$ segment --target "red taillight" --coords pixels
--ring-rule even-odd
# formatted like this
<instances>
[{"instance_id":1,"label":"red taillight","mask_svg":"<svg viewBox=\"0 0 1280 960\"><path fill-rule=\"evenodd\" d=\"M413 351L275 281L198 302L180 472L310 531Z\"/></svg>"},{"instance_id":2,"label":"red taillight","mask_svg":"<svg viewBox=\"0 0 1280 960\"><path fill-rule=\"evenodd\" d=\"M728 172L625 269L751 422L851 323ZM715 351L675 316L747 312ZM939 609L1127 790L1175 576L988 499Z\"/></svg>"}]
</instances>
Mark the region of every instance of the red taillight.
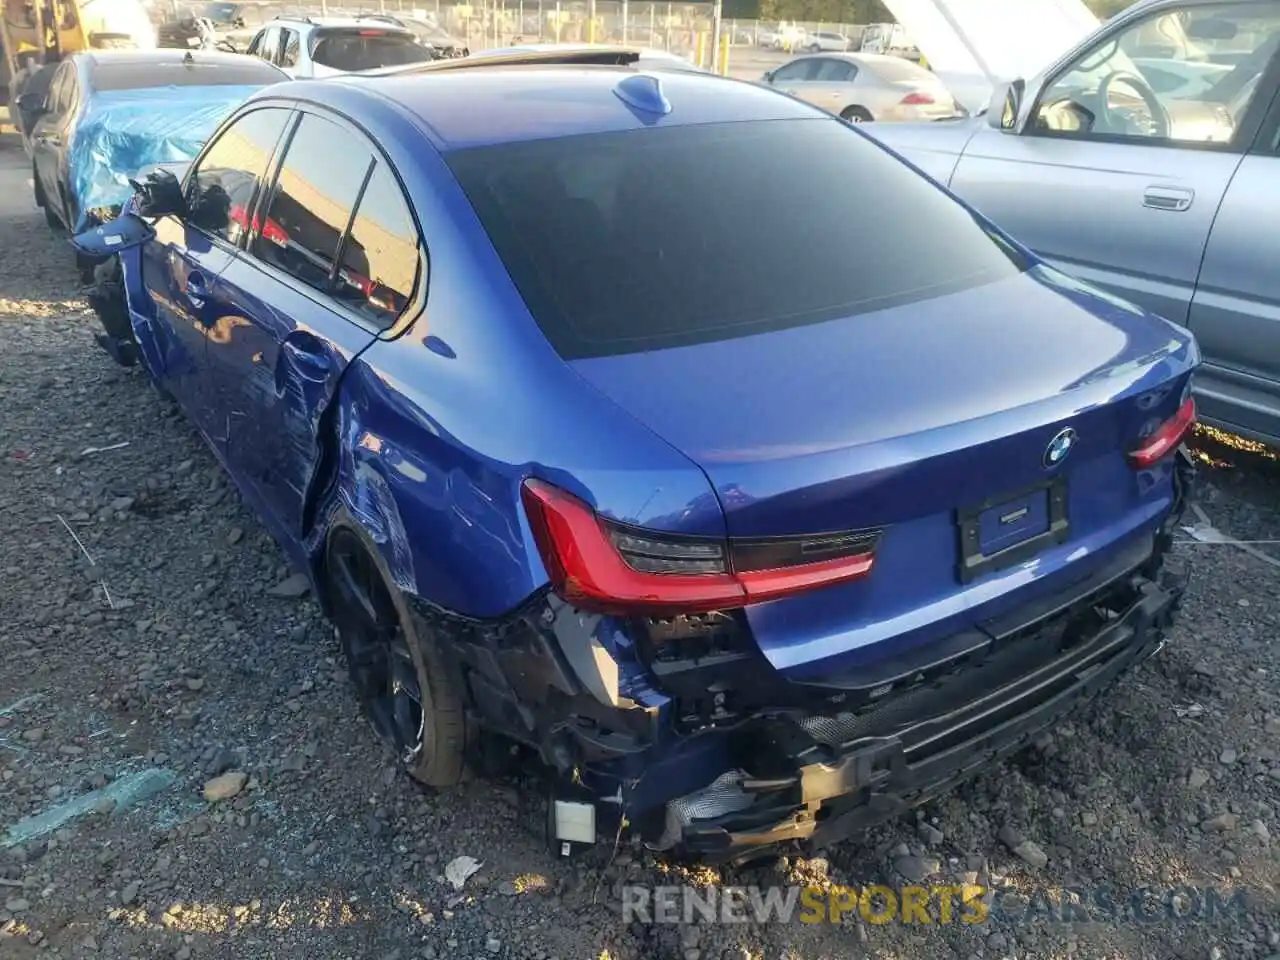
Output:
<instances>
[{"instance_id":1,"label":"red taillight","mask_svg":"<svg viewBox=\"0 0 1280 960\"><path fill-rule=\"evenodd\" d=\"M273 242L280 246L286 246L288 241L288 234L281 226L269 217L262 229L262 236L268 240Z\"/></svg>"},{"instance_id":2,"label":"red taillight","mask_svg":"<svg viewBox=\"0 0 1280 960\"><path fill-rule=\"evenodd\" d=\"M1144 440L1142 446L1128 454L1132 466L1137 469L1149 468L1177 448L1195 423L1197 413L1194 398L1189 396L1182 404L1174 416L1160 425L1154 433Z\"/></svg>"},{"instance_id":3,"label":"red taillight","mask_svg":"<svg viewBox=\"0 0 1280 960\"><path fill-rule=\"evenodd\" d=\"M677 537L623 526L599 517L586 503L550 484L532 478L523 485L523 502L545 567L556 592L574 606L603 613L666 615L738 608L865 576L872 568L879 531L872 531L783 540L725 542L711 538Z\"/></svg>"},{"instance_id":4,"label":"red taillight","mask_svg":"<svg viewBox=\"0 0 1280 960\"><path fill-rule=\"evenodd\" d=\"M936 102L933 96L927 93L921 92L913 92L904 97L900 102L903 105L931 105Z\"/></svg>"}]
</instances>

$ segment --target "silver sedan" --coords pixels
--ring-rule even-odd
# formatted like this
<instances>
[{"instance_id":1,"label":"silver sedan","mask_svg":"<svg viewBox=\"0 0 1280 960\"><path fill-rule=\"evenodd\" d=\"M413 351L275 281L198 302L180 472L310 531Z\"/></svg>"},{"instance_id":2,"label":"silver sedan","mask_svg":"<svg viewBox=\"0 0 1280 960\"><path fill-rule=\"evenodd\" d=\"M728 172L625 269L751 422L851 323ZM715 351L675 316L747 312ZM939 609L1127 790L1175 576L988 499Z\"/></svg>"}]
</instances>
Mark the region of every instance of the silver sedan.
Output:
<instances>
[{"instance_id":1,"label":"silver sedan","mask_svg":"<svg viewBox=\"0 0 1280 960\"><path fill-rule=\"evenodd\" d=\"M922 121L954 118L963 112L943 83L928 70L906 59L888 55L847 53L831 53L797 57L764 75L762 83L818 106L851 122L882 121Z\"/></svg>"}]
</instances>

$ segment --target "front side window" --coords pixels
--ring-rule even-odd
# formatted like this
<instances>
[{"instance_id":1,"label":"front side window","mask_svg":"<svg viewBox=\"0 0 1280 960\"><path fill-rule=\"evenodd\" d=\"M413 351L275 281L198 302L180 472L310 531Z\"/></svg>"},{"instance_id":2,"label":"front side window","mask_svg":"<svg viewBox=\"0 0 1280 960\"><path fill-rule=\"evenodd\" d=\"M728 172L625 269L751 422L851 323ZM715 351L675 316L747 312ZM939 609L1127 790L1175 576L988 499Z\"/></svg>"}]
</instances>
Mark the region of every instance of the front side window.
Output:
<instances>
[{"instance_id":1,"label":"front side window","mask_svg":"<svg viewBox=\"0 0 1280 960\"><path fill-rule=\"evenodd\" d=\"M270 62L274 60L279 49L280 31L279 27L270 27L261 34L262 38L261 44L256 54L262 59Z\"/></svg>"},{"instance_id":2,"label":"front side window","mask_svg":"<svg viewBox=\"0 0 1280 960\"><path fill-rule=\"evenodd\" d=\"M1137 142L1232 144L1254 97L1258 82L1280 46L1280 0L1191 6L1178 10L1166 10L1141 19L1103 38L1046 87L1033 114L1032 128L1037 134L1134 138Z\"/></svg>"},{"instance_id":3,"label":"front side window","mask_svg":"<svg viewBox=\"0 0 1280 960\"><path fill-rule=\"evenodd\" d=\"M252 251L256 256L319 291L328 292L342 238L374 161L370 151L352 143L352 134L339 125L313 114L305 114L290 142L278 176L272 188Z\"/></svg>"},{"instance_id":4,"label":"front side window","mask_svg":"<svg viewBox=\"0 0 1280 960\"><path fill-rule=\"evenodd\" d=\"M840 119L817 118L677 126L472 147L444 156L540 329L563 358L576 359L723 340L882 310L1014 276L1028 267L1024 258L966 208ZM875 223L893 223L893 230L876 229Z\"/></svg>"},{"instance_id":5,"label":"front side window","mask_svg":"<svg viewBox=\"0 0 1280 960\"><path fill-rule=\"evenodd\" d=\"M773 82L802 82L812 79L816 73L820 63L817 59L811 59L796 60L779 68L773 74Z\"/></svg>"},{"instance_id":6,"label":"front side window","mask_svg":"<svg viewBox=\"0 0 1280 960\"><path fill-rule=\"evenodd\" d=\"M258 188L266 174L268 163L293 112L283 108L263 108L244 114L223 132L200 160L189 181L188 194L189 220L195 226L229 243L238 244L250 227L249 214Z\"/></svg>"},{"instance_id":7,"label":"front side window","mask_svg":"<svg viewBox=\"0 0 1280 960\"><path fill-rule=\"evenodd\" d=\"M70 63L64 63L57 68L50 83L45 99L46 111L53 119L61 116L65 110L66 96L65 91L68 84L71 67Z\"/></svg>"}]
</instances>

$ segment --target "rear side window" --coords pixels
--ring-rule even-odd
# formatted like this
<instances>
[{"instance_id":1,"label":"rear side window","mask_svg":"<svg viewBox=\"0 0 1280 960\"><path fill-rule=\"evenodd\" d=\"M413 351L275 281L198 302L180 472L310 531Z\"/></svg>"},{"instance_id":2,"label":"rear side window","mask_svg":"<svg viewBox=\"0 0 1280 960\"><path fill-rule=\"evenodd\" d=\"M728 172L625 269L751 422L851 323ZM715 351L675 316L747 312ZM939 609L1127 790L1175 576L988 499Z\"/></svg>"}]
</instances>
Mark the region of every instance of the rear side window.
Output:
<instances>
[{"instance_id":1,"label":"rear side window","mask_svg":"<svg viewBox=\"0 0 1280 960\"><path fill-rule=\"evenodd\" d=\"M317 63L340 71L355 71L420 62L432 59L431 51L418 43L410 32L388 31L375 28L317 30L313 38L312 59Z\"/></svg>"},{"instance_id":2,"label":"rear side window","mask_svg":"<svg viewBox=\"0 0 1280 960\"><path fill-rule=\"evenodd\" d=\"M265 216L252 249L255 255L318 290L327 292L342 236L346 230L356 202L368 176L373 159L370 152L354 143L349 131L319 116L305 113L291 141L265 209Z\"/></svg>"},{"instance_id":3,"label":"rear side window","mask_svg":"<svg viewBox=\"0 0 1280 960\"><path fill-rule=\"evenodd\" d=\"M284 31L285 39L281 63L282 67L297 67L300 51L300 39L298 31L290 29Z\"/></svg>"},{"instance_id":4,"label":"rear side window","mask_svg":"<svg viewBox=\"0 0 1280 960\"><path fill-rule=\"evenodd\" d=\"M849 63L837 60L824 60L813 79L819 82L850 82L854 80L857 72L856 67Z\"/></svg>"},{"instance_id":5,"label":"rear side window","mask_svg":"<svg viewBox=\"0 0 1280 960\"><path fill-rule=\"evenodd\" d=\"M492 145L457 151L445 157L542 331L565 359L624 353L726 339L875 311L1014 276L1028 264L946 194L841 120L813 119L680 126Z\"/></svg>"},{"instance_id":6,"label":"rear side window","mask_svg":"<svg viewBox=\"0 0 1280 960\"><path fill-rule=\"evenodd\" d=\"M342 250L341 264L337 274L333 295L379 327L389 327L408 305L414 291L420 262L417 231L397 181L384 162L379 161L369 179Z\"/></svg>"},{"instance_id":7,"label":"rear side window","mask_svg":"<svg viewBox=\"0 0 1280 960\"><path fill-rule=\"evenodd\" d=\"M200 161L189 183L188 201L191 208L191 220L194 225L232 244L237 244L247 231L255 194L266 173L267 165L292 114L290 110L278 108L263 108L246 113L220 134Z\"/></svg>"}]
</instances>

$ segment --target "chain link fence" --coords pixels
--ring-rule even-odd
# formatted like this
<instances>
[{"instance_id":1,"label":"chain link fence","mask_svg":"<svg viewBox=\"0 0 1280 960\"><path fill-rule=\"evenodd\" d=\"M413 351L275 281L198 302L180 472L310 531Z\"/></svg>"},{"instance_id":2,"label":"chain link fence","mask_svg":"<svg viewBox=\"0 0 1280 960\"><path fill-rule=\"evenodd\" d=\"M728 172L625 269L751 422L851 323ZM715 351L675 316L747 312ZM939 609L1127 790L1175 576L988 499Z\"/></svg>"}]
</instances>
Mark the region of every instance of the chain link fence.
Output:
<instances>
[{"instance_id":1,"label":"chain link fence","mask_svg":"<svg viewBox=\"0 0 1280 960\"><path fill-rule=\"evenodd\" d=\"M443 0L292 0L278 4L281 13L336 16L373 13L412 16L433 22L475 51L524 43L627 43L668 51L710 66L710 37L714 27L711 3L629 2L602 0L593 3L580 0L478 0L468 3ZM725 19L720 32L730 46L800 53L823 36L823 49L835 49L828 35L847 37L850 49L858 49L863 26L822 22L790 23Z\"/></svg>"}]
</instances>

